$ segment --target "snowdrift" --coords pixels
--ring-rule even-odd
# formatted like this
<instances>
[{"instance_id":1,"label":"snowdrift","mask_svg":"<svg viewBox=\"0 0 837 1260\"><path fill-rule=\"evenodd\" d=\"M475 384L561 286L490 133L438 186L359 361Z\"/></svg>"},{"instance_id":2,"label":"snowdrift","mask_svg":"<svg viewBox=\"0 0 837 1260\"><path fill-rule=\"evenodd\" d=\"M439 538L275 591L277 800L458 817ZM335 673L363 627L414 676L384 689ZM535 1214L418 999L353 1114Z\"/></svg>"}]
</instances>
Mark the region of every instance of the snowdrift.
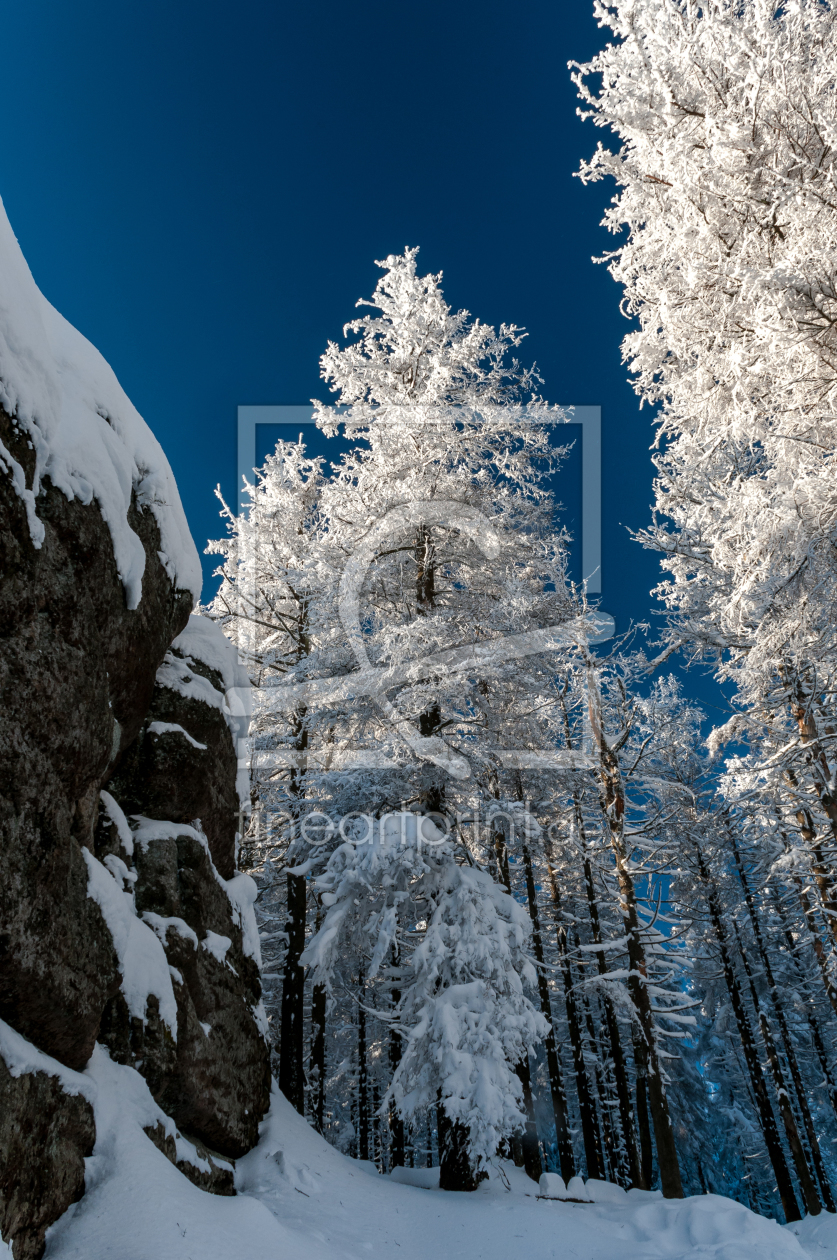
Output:
<instances>
[{"instance_id":1,"label":"snowdrift","mask_svg":"<svg viewBox=\"0 0 837 1260\"><path fill-rule=\"evenodd\" d=\"M497 1164L488 1183L473 1195L444 1193L432 1188L434 1170L407 1170L391 1178L338 1153L319 1137L275 1090L258 1146L237 1162L235 1198L213 1197L192 1186L145 1136L143 1129L162 1117L138 1072L115 1064L98 1048L84 1076L94 1102L98 1140L87 1164L87 1193L48 1233L46 1260L292 1260L324 1260L398 1256L400 1260L426 1260L430 1257L506 1260L512 1255L599 1260L821 1260L837 1255L837 1218L824 1216L789 1230L717 1195L668 1202L653 1194L632 1193L617 1202L571 1203L539 1198L539 1188L515 1168Z\"/></svg>"}]
</instances>

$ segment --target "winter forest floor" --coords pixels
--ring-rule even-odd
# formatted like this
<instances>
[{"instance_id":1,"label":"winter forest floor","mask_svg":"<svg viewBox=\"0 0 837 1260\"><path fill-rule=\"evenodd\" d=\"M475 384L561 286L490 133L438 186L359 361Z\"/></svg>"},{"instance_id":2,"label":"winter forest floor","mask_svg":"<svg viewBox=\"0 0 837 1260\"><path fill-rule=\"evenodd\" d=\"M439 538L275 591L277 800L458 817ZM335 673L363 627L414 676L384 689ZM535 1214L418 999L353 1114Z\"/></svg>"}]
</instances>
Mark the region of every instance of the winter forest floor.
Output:
<instances>
[{"instance_id":1,"label":"winter forest floor","mask_svg":"<svg viewBox=\"0 0 837 1260\"><path fill-rule=\"evenodd\" d=\"M434 1257L473 1260L682 1260L835 1260L837 1256L837 1215L811 1218L790 1230L716 1195L667 1202L654 1195L633 1192L623 1205L567 1203L538 1199L536 1185L509 1165L472 1195L447 1193L398 1183L337 1152L318 1136L276 1091L258 1146L236 1165L237 1197L210 1196L189 1183L141 1131L159 1115L142 1079L133 1069L116 1066L98 1050L85 1074L95 1081L98 1141L93 1155L87 1162L87 1193L47 1234L46 1260L355 1260L430 1260ZM0 1242L0 1260L12 1257L10 1249Z\"/></svg>"}]
</instances>

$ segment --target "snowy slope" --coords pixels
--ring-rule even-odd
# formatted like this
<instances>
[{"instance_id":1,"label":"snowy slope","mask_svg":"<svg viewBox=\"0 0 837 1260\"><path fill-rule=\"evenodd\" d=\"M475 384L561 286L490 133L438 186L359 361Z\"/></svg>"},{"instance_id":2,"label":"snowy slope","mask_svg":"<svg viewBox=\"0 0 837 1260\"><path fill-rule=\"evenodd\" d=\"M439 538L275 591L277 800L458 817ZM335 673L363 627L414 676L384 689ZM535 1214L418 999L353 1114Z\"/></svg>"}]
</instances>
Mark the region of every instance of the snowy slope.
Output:
<instances>
[{"instance_id":1,"label":"snowy slope","mask_svg":"<svg viewBox=\"0 0 837 1260\"><path fill-rule=\"evenodd\" d=\"M562 1203L535 1198L536 1186L511 1168L508 1190L498 1176L474 1195L453 1194L397 1183L329 1148L276 1092L258 1147L237 1164L238 1197L214 1198L189 1184L143 1134L142 1128L161 1116L141 1077L131 1069L114 1065L99 1047L86 1071L94 1101L99 1138L87 1171L87 1194L48 1233L46 1260L336 1260L426 1260L430 1257L505 1260L520 1254L536 1260L802 1260L833 1260L837 1234L835 1217L798 1226L799 1240L788 1230L716 1195L676 1202L639 1194L619 1205Z\"/></svg>"},{"instance_id":2,"label":"snowy slope","mask_svg":"<svg viewBox=\"0 0 837 1260\"><path fill-rule=\"evenodd\" d=\"M138 606L145 563L144 547L126 520L133 489L139 505L151 509L161 530L161 559L175 587L190 591L197 602L201 586L201 564L188 528L174 477L159 443L131 403L101 354L47 302L34 282L0 200L0 404L27 434L36 454L34 487L27 489L22 468L0 442L0 475L8 475L26 505L31 538L38 548L45 537L36 502L44 476L69 497L87 503L95 499L111 533L117 566L130 608Z\"/></svg>"}]
</instances>

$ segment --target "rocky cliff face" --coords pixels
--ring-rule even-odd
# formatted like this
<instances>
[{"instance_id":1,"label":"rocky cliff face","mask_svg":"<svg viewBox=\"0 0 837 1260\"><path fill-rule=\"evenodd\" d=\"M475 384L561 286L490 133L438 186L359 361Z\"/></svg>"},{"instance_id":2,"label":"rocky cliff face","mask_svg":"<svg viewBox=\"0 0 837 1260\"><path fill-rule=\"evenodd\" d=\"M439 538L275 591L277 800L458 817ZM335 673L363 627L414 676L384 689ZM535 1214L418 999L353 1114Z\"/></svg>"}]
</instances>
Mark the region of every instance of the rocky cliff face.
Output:
<instances>
[{"instance_id":1,"label":"rocky cliff face","mask_svg":"<svg viewBox=\"0 0 837 1260\"><path fill-rule=\"evenodd\" d=\"M46 1229L84 1192L85 1163L96 1143L95 1090L85 1070L97 1041L116 1062L139 1070L163 1112L145 1132L197 1185L230 1194L232 1177L223 1157L236 1158L252 1146L269 1100L252 881L236 872L238 741L246 721L246 685L229 644L211 623L191 616L197 561L166 461L102 360L40 297L0 209L0 280L18 305L0 302L0 819L0 1232L18 1260L42 1256Z\"/></svg>"}]
</instances>

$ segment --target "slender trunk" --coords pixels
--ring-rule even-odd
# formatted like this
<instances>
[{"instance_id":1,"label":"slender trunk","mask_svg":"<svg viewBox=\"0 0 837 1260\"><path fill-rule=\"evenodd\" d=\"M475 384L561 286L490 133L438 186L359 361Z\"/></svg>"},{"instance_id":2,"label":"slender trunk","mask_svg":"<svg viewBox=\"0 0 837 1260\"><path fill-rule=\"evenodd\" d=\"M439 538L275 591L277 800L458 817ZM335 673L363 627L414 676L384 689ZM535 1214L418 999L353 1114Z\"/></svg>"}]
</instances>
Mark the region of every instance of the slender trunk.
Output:
<instances>
[{"instance_id":1,"label":"slender trunk","mask_svg":"<svg viewBox=\"0 0 837 1260\"><path fill-rule=\"evenodd\" d=\"M812 1013L808 1012L807 1017L818 1059L824 1074L824 1081L835 1116L837 1116L837 1088L817 1020ZM773 892L773 899L774 908L781 923L789 955L792 959L799 979L804 982L804 974L799 964L796 954L798 947L786 918L781 902ZM810 912L810 904L803 890L800 894L803 910ZM817 936L815 942L815 951L818 943L821 952L817 952L818 961L820 961L822 951L822 943ZM802 890L801 882L795 876L795 881ZM815 929L811 928L811 933L815 935Z\"/></svg>"},{"instance_id":2,"label":"slender trunk","mask_svg":"<svg viewBox=\"0 0 837 1260\"><path fill-rule=\"evenodd\" d=\"M642 1189L650 1189L642 1175L636 1139L626 1064L615 1009L609 997L605 993L604 1008L620 1117L626 1164L622 1176L630 1185ZM573 792L573 801L577 834L584 856L584 878L594 944L601 946L602 942L599 913L591 865L588 854L586 832L579 792ZM568 750L572 750L573 746L568 712L562 696L561 701L565 739ZM599 975L607 974L607 965L603 951L598 950L596 956Z\"/></svg>"},{"instance_id":3,"label":"slender trunk","mask_svg":"<svg viewBox=\"0 0 837 1260\"><path fill-rule=\"evenodd\" d=\"M696 849L698 869L706 891L708 909L719 948L724 975L736 1020L761 1126L786 1219L789 1223L801 1219L800 1213L778 1132L754 1038L747 1015L737 976L733 968L726 928L717 887L701 851Z\"/></svg>"},{"instance_id":4,"label":"slender trunk","mask_svg":"<svg viewBox=\"0 0 837 1260\"><path fill-rule=\"evenodd\" d=\"M568 954L566 929L562 921L560 891L552 862L548 859L547 868L552 899L556 914L556 933L563 984L582 1128L582 1133L588 1177L603 1179L604 1172L601 1162L601 1152L599 1147L595 1109L584 1057L583 1043L578 1004ZM527 889L531 881L532 897L535 890L528 853L524 846L525 859L527 863ZM539 984L547 991L546 979L543 969L539 967ZM543 963L543 950L541 945L540 954L536 953L537 960ZM540 945L540 928L538 928L538 940Z\"/></svg>"},{"instance_id":5,"label":"slender trunk","mask_svg":"<svg viewBox=\"0 0 837 1260\"><path fill-rule=\"evenodd\" d=\"M640 1145L641 1172L643 1181L649 1190L653 1183L653 1146L648 1106L647 1069L645 1046L638 1036L634 1041L634 1052L636 1075L636 1108Z\"/></svg>"},{"instance_id":6,"label":"slender trunk","mask_svg":"<svg viewBox=\"0 0 837 1260\"><path fill-rule=\"evenodd\" d=\"M826 1208L831 1212L835 1211L834 1201L821 1153L808 1102L807 1095L785 1015L784 1006L775 980L769 955L763 935L747 873L734 833L729 829L729 835L738 873L740 878L759 956L784 1045L786 1057L791 1075L809 1147ZM808 1199L814 1184L807 1191L803 1185L808 1211L815 1215L821 1210L818 1198ZM761 1020L767 1025L766 1016L762 1013ZM804 1168L809 1171L806 1159ZM810 1205L815 1201L816 1207Z\"/></svg>"},{"instance_id":7,"label":"slender trunk","mask_svg":"<svg viewBox=\"0 0 837 1260\"><path fill-rule=\"evenodd\" d=\"M367 1160L369 1152L369 1097L365 1000L365 977L362 969L359 974L358 981L360 999L358 1007L358 1038L357 1042L358 1060L358 1124L359 1158Z\"/></svg>"},{"instance_id":8,"label":"slender trunk","mask_svg":"<svg viewBox=\"0 0 837 1260\"><path fill-rule=\"evenodd\" d=\"M279 1075L278 1083L281 1091L298 1112L304 1114L304 1075L303 1062L304 1040L304 986L305 972L299 961L305 946L306 906L306 878L288 873L287 881L288 917L286 927L288 942L283 978L280 1024L281 1029Z\"/></svg>"},{"instance_id":9,"label":"slender trunk","mask_svg":"<svg viewBox=\"0 0 837 1260\"><path fill-rule=\"evenodd\" d=\"M605 1050L602 1040L597 1037L593 1022L589 1001L580 998L584 1009L588 1040L591 1047L596 1047L598 1060L596 1068L596 1089L599 1101L599 1110L601 1134L599 1149L602 1159L602 1167L606 1167L605 1178L619 1182L621 1175L622 1153L617 1148L612 1121L610 1104L611 1092L602 1060L602 1054ZM576 931L575 945L579 945L578 936ZM605 1148L602 1152L602 1141Z\"/></svg>"},{"instance_id":10,"label":"slender trunk","mask_svg":"<svg viewBox=\"0 0 837 1260\"><path fill-rule=\"evenodd\" d=\"M829 959L819 932L813 907L803 882L797 874L792 877L799 893L800 903L807 926L811 935L814 951L828 998L833 1010L837 1015L837 984L829 968ZM813 852L817 849L814 825L810 814L807 809L800 809L795 813L801 836L809 850ZM790 852L790 845L784 833L783 840L786 852ZM834 926L833 922L827 914L825 918L833 932Z\"/></svg>"},{"instance_id":11,"label":"slender trunk","mask_svg":"<svg viewBox=\"0 0 837 1260\"><path fill-rule=\"evenodd\" d=\"M809 1014L808 1019L816 1052L824 1077L824 1081L833 1109L837 1116L837 1088L828 1058L819 1027L813 1016Z\"/></svg>"},{"instance_id":12,"label":"slender trunk","mask_svg":"<svg viewBox=\"0 0 837 1260\"><path fill-rule=\"evenodd\" d=\"M821 1207L793 1113L781 1063L764 1006L756 992L750 963L743 946L737 924L733 918L733 926L740 954L748 981L753 1005L758 1015L760 1028L774 1082L780 1113L807 1211L812 1215L820 1214Z\"/></svg>"},{"instance_id":13,"label":"slender trunk","mask_svg":"<svg viewBox=\"0 0 837 1260\"><path fill-rule=\"evenodd\" d=\"M521 1145L522 1166L527 1174L533 1181L538 1182L543 1170L540 1154L540 1150L531 1085L531 1075L528 1057L515 1066L515 1071L520 1081L523 1093L524 1109L526 1118L524 1130L520 1137Z\"/></svg>"},{"instance_id":14,"label":"slender trunk","mask_svg":"<svg viewBox=\"0 0 837 1260\"><path fill-rule=\"evenodd\" d=\"M326 1066L325 1039L327 1000L326 987L320 983L313 986L311 1013L311 1042L309 1080L310 1087L309 1100L315 1130L321 1135L324 1131L324 1117ZM322 917L321 910L318 904L316 923L316 931L320 928Z\"/></svg>"},{"instance_id":15,"label":"slender trunk","mask_svg":"<svg viewBox=\"0 0 837 1260\"><path fill-rule=\"evenodd\" d=\"M390 1103L388 1117L390 1136L390 1161L392 1167L405 1166L405 1132L404 1123L394 1103ZM393 1029L390 1029L388 1050L389 1054L390 1080L393 1077L400 1063L402 1055L401 1037ZM392 1009L396 1012L402 995L399 989L393 987L390 997ZM397 944L393 943L392 950L392 963L394 968L400 967L400 952Z\"/></svg>"},{"instance_id":16,"label":"slender trunk","mask_svg":"<svg viewBox=\"0 0 837 1260\"><path fill-rule=\"evenodd\" d=\"M544 960L543 944L530 856L524 844L526 870L527 894L533 929L533 949L537 963L538 987L542 1012L549 1021L550 1027L544 1042L556 1130L556 1138L562 1175L566 1181L576 1173L571 1137L567 1120L567 1108L562 1076L556 1045L548 987L542 964ZM508 854L503 835L495 832L494 846L498 869L507 891L511 894ZM536 1147L532 1149L530 1132L528 1140L529 1152L523 1150L524 1166L527 1160L532 1166L532 1175L541 1162L534 1117L532 1125ZM522 1082L521 1065L516 1065L515 1070ZM529 1069L527 1060L524 1073L528 1079ZM539 1168L536 1180L541 1176ZM528 1096L531 1102L531 1089Z\"/></svg>"},{"instance_id":17,"label":"slender trunk","mask_svg":"<svg viewBox=\"0 0 837 1260\"><path fill-rule=\"evenodd\" d=\"M612 1001L605 992L604 1003L607 1030L610 1047L627 1165L626 1178L633 1187L649 1190L650 1186L643 1175L636 1138L626 1063L621 1041L621 1037ZM584 876L594 944L601 946L602 942L600 919L591 865L588 855L580 804L576 796L575 801L577 826L584 851ZM608 968L603 950L599 949L595 954L600 976L606 975Z\"/></svg>"},{"instance_id":18,"label":"slender trunk","mask_svg":"<svg viewBox=\"0 0 837 1260\"><path fill-rule=\"evenodd\" d=\"M635 888L628 866L628 856L624 840L625 795L618 758L605 738L597 678L592 665L588 673L588 692L591 730L599 753L602 810L608 827L621 897L629 961L629 991L645 1044L648 1096L655 1138L663 1197L682 1198L683 1192L676 1147L659 1056L650 998L647 987L647 965L641 934Z\"/></svg>"},{"instance_id":19,"label":"slender trunk","mask_svg":"<svg viewBox=\"0 0 837 1260\"><path fill-rule=\"evenodd\" d=\"M373 1119L372 1136L372 1158L382 1173L387 1171L384 1166L384 1148L383 1135L381 1129L381 1118L379 1114L380 1102L380 1091L377 1080L373 1080L372 1087L372 1115Z\"/></svg>"},{"instance_id":20,"label":"slender trunk","mask_svg":"<svg viewBox=\"0 0 837 1260\"><path fill-rule=\"evenodd\" d=\"M416 594L417 614L428 615L435 606L435 548L430 531L426 526L422 525L417 528L414 550L414 555L416 566Z\"/></svg>"},{"instance_id":21,"label":"slender trunk","mask_svg":"<svg viewBox=\"0 0 837 1260\"><path fill-rule=\"evenodd\" d=\"M280 1017L280 1046L278 1084L281 1091L300 1114L304 1114L305 1103L304 1056L304 990L305 972L299 961L305 946L305 937L307 906L307 891L306 878L289 873L287 875L287 950L284 968ZM302 752L307 746L306 711L301 709L294 715L294 747ZM293 812L297 815L303 792L301 771L291 771L289 794L295 802Z\"/></svg>"},{"instance_id":22,"label":"slender trunk","mask_svg":"<svg viewBox=\"0 0 837 1260\"><path fill-rule=\"evenodd\" d=\"M802 678L796 678L791 701L791 713L800 733L801 741L806 750L807 768L823 809L829 820L832 837L837 839L837 798L834 791L834 775L820 737L812 705L813 698ZM837 880L818 840L808 810L801 807L797 814L801 832L808 845L812 858L812 872L820 897L826 922L834 940L837 944ZM792 787L798 787L797 775L789 769L785 776Z\"/></svg>"}]
</instances>

